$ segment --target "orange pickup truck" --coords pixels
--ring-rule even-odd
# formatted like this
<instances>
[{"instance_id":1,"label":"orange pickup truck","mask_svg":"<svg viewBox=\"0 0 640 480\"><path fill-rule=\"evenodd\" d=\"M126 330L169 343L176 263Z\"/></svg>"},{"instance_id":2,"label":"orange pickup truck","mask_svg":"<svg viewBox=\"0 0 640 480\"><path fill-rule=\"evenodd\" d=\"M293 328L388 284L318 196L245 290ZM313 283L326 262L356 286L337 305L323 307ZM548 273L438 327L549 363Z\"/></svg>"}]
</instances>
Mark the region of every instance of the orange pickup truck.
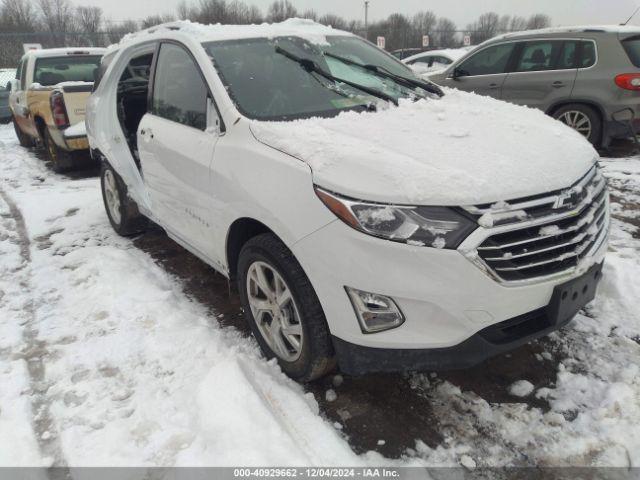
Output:
<instances>
[{"instance_id":1,"label":"orange pickup truck","mask_svg":"<svg viewBox=\"0 0 640 480\"><path fill-rule=\"evenodd\" d=\"M26 53L20 61L15 80L11 82L11 91L9 102L15 131L21 145L26 147L41 143L44 147L55 171L63 171L77 164L77 160L89 159L88 151L89 147L84 126L85 106L93 86L94 76L105 50L101 48L69 48L32 50Z\"/></svg>"}]
</instances>

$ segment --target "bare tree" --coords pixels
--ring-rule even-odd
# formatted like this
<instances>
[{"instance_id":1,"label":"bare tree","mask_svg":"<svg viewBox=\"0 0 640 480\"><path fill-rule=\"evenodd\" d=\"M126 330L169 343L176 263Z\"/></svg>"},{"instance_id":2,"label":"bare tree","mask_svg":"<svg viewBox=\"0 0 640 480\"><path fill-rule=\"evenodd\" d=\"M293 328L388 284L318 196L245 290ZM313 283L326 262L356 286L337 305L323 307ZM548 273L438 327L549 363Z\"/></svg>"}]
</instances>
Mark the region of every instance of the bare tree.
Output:
<instances>
[{"instance_id":1,"label":"bare tree","mask_svg":"<svg viewBox=\"0 0 640 480\"><path fill-rule=\"evenodd\" d=\"M412 19L413 36L412 40L414 45L422 45L422 36L425 35L432 37L437 20L436 15L430 11L423 11L415 14Z\"/></svg>"},{"instance_id":2,"label":"bare tree","mask_svg":"<svg viewBox=\"0 0 640 480\"><path fill-rule=\"evenodd\" d=\"M33 5L30 0L3 0L0 6L2 13L3 31L10 26L10 29L16 31L29 32L33 31L37 26L36 17Z\"/></svg>"},{"instance_id":3,"label":"bare tree","mask_svg":"<svg viewBox=\"0 0 640 480\"><path fill-rule=\"evenodd\" d=\"M137 22L132 20L128 20L120 23L105 22L109 24L106 29L107 38L110 43L116 43L125 35L139 30L139 26Z\"/></svg>"},{"instance_id":4,"label":"bare tree","mask_svg":"<svg viewBox=\"0 0 640 480\"><path fill-rule=\"evenodd\" d=\"M482 14L477 21L467 26L467 28L471 33L474 43L481 43L497 35L500 27L500 17L495 12L487 12L489 13Z\"/></svg>"},{"instance_id":5,"label":"bare tree","mask_svg":"<svg viewBox=\"0 0 640 480\"><path fill-rule=\"evenodd\" d=\"M457 46L456 37L456 26L454 22L447 18L440 18L436 26L437 36L437 45L444 48Z\"/></svg>"},{"instance_id":6,"label":"bare tree","mask_svg":"<svg viewBox=\"0 0 640 480\"><path fill-rule=\"evenodd\" d=\"M545 14L533 14L528 20L527 25L527 29L533 30L534 29L539 29L549 27L551 24L551 20L549 16Z\"/></svg>"},{"instance_id":7,"label":"bare tree","mask_svg":"<svg viewBox=\"0 0 640 480\"><path fill-rule=\"evenodd\" d=\"M431 11L425 11L416 13L413 17L412 22L413 28L421 35L430 34L436 25L437 19L436 15Z\"/></svg>"},{"instance_id":8,"label":"bare tree","mask_svg":"<svg viewBox=\"0 0 640 480\"><path fill-rule=\"evenodd\" d=\"M318 20L319 23L338 29L343 30L348 30L348 22L344 18L334 14L327 14L322 16Z\"/></svg>"},{"instance_id":9,"label":"bare tree","mask_svg":"<svg viewBox=\"0 0 640 480\"><path fill-rule=\"evenodd\" d=\"M227 11L227 6L225 0L200 0L199 6L195 20L199 22L207 24L226 23Z\"/></svg>"},{"instance_id":10,"label":"bare tree","mask_svg":"<svg viewBox=\"0 0 640 480\"><path fill-rule=\"evenodd\" d=\"M267 18L268 22L280 22L293 17L297 17L297 10L293 4L288 0L276 0L268 7Z\"/></svg>"},{"instance_id":11,"label":"bare tree","mask_svg":"<svg viewBox=\"0 0 640 480\"><path fill-rule=\"evenodd\" d=\"M102 23L102 17L103 13L100 7L80 6L76 8L76 12L79 30L83 32L97 32L100 30Z\"/></svg>"},{"instance_id":12,"label":"bare tree","mask_svg":"<svg viewBox=\"0 0 640 480\"><path fill-rule=\"evenodd\" d=\"M175 21L175 17L170 14L165 14L161 15L157 14L158 15L152 15L148 16L142 20L141 20L140 24L142 29L149 28L164 23L171 22Z\"/></svg>"},{"instance_id":13,"label":"bare tree","mask_svg":"<svg viewBox=\"0 0 640 480\"><path fill-rule=\"evenodd\" d=\"M38 0L38 4L43 23L48 30L52 32L70 32L75 25L75 18L72 6L68 0Z\"/></svg>"},{"instance_id":14,"label":"bare tree","mask_svg":"<svg viewBox=\"0 0 640 480\"><path fill-rule=\"evenodd\" d=\"M509 28L510 31L522 31L527 29L527 21L525 18L518 16L513 16L510 21Z\"/></svg>"},{"instance_id":15,"label":"bare tree","mask_svg":"<svg viewBox=\"0 0 640 480\"><path fill-rule=\"evenodd\" d=\"M259 8L254 5L249 6L248 19L247 23L252 24L259 24L263 22L264 18L262 12Z\"/></svg>"},{"instance_id":16,"label":"bare tree","mask_svg":"<svg viewBox=\"0 0 640 480\"><path fill-rule=\"evenodd\" d=\"M195 17L194 9L187 4L185 0L182 0L178 5L176 10L177 16L180 20L190 19Z\"/></svg>"},{"instance_id":17,"label":"bare tree","mask_svg":"<svg viewBox=\"0 0 640 480\"><path fill-rule=\"evenodd\" d=\"M316 21L318 20L318 15L316 11L312 9L307 9L309 10L305 10L301 15L301 19L302 18L308 19Z\"/></svg>"}]
</instances>

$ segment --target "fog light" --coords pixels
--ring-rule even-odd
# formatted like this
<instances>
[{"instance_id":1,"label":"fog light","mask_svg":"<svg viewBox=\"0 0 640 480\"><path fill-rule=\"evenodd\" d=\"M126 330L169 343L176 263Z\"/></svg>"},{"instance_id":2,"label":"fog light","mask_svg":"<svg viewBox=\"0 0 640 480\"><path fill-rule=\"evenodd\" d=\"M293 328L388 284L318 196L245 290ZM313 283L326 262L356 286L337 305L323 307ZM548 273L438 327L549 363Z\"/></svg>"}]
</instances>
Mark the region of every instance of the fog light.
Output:
<instances>
[{"instance_id":1,"label":"fog light","mask_svg":"<svg viewBox=\"0 0 640 480\"><path fill-rule=\"evenodd\" d=\"M404 316L392 298L382 295L367 292L347 287L345 287L357 316L363 333L374 333L398 327L405 321Z\"/></svg>"}]
</instances>

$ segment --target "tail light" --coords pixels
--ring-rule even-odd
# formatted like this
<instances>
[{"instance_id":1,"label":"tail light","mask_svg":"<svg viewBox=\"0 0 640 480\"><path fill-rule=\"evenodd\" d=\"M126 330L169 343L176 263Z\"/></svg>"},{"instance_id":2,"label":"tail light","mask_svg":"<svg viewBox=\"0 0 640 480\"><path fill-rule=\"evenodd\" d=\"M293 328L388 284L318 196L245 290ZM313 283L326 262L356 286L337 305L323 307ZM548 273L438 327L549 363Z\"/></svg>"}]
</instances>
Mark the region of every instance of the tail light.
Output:
<instances>
[{"instance_id":1,"label":"tail light","mask_svg":"<svg viewBox=\"0 0 640 480\"><path fill-rule=\"evenodd\" d=\"M627 74L620 74L615 77L615 82L618 87L622 88L627 90L640 91L640 73L629 73Z\"/></svg>"},{"instance_id":2,"label":"tail light","mask_svg":"<svg viewBox=\"0 0 640 480\"><path fill-rule=\"evenodd\" d=\"M54 124L59 128L65 128L69 126L69 122L65 104L64 101L63 93L59 91L55 91L51 94L50 101Z\"/></svg>"}]
</instances>

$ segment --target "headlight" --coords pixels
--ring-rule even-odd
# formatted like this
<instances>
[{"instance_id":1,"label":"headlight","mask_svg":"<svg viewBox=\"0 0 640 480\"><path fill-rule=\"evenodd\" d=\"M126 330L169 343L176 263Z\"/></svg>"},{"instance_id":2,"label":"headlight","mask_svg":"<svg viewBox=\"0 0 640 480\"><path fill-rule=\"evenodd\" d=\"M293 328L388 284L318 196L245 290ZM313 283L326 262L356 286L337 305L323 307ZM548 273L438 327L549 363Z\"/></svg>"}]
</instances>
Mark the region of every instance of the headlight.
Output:
<instances>
[{"instance_id":1,"label":"headlight","mask_svg":"<svg viewBox=\"0 0 640 480\"><path fill-rule=\"evenodd\" d=\"M365 202L348 199L315 187L316 193L322 202L339 218L350 226L365 233L378 237L419 246L454 249L477 227L476 223L463 215L448 207L407 206L398 206Z\"/></svg>"}]
</instances>

